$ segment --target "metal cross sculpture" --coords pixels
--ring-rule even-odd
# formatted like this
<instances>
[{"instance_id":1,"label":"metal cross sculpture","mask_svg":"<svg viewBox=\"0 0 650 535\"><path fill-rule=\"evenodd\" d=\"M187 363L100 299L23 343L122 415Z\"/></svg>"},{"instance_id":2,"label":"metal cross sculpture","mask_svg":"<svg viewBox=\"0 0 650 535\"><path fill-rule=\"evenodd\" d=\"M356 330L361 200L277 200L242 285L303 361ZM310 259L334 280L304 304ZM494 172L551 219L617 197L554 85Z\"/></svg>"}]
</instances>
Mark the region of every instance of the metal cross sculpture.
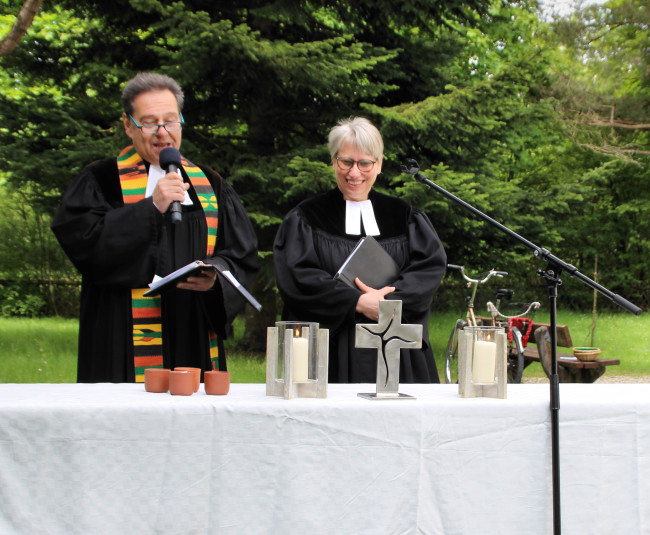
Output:
<instances>
[{"instance_id":1,"label":"metal cross sculpture","mask_svg":"<svg viewBox=\"0 0 650 535\"><path fill-rule=\"evenodd\" d=\"M384 300L379 302L379 313L378 324L357 324L356 328L355 347L364 348L376 348L378 352L377 365L377 381L376 394L359 394L359 396L371 399L415 399L412 397L398 392L399 382L400 348L422 348L422 324L401 324L402 308L402 300Z\"/></svg>"}]
</instances>

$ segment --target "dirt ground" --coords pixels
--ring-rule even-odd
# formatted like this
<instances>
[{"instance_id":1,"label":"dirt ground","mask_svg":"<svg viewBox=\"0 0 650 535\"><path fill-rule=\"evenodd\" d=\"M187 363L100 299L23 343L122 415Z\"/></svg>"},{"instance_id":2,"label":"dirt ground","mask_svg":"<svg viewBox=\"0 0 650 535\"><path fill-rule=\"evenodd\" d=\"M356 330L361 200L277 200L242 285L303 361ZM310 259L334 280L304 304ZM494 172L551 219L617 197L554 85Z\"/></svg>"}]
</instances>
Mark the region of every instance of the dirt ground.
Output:
<instances>
[{"instance_id":1,"label":"dirt ground","mask_svg":"<svg viewBox=\"0 0 650 535\"><path fill-rule=\"evenodd\" d=\"M600 384L615 383L650 383L650 376L646 376L608 375L607 373L597 379L596 383ZM529 383L529 384L538 383L547 383L549 382L548 378L536 377L524 377L522 379L522 384Z\"/></svg>"}]
</instances>

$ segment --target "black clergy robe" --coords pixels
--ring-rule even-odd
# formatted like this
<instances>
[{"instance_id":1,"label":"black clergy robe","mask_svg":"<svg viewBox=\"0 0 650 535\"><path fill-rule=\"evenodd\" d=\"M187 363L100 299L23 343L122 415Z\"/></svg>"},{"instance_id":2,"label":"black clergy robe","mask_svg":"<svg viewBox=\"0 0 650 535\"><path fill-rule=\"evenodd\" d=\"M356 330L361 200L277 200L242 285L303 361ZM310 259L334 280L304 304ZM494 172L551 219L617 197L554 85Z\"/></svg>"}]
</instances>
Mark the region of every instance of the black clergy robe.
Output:
<instances>
[{"instance_id":1,"label":"black clergy robe","mask_svg":"<svg viewBox=\"0 0 650 535\"><path fill-rule=\"evenodd\" d=\"M361 237L345 234L346 203L340 190L336 189L303 202L287 214L277 234L274 247L274 257L277 285L284 303L283 319L317 322L330 331L328 382L355 383L376 383L377 349L354 348L356 323L375 323L355 311L357 301L362 292L332 278ZM400 383L440 382L428 336L428 319L433 296L444 274L446 266L446 254L434 228L426 214L401 200L371 190L369 195L381 236L374 236L401 268L400 276L392 285L397 289L385 299L401 300L403 304L402 323L421 324L423 328L422 349L402 349L400 363Z\"/></svg>"},{"instance_id":2,"label":"black clergy robe","mask_svg":"<svg viewBox=\"0 0 650 535\"><path fill-rule=\"evenodd\" d=\"M86 167L74 180L65 194L51 226L62 247L82 276L78 362L78 382L131 382L135 380L134 371L131 288L146 288L155 275L164 276L195 260L225 263L236 278L245 286L249 286L258 268L257 241L252 226L238 197L230 185L211 169L200 166L212 185L218 201L218 218L217 241L214 254L206 259L207 224L194 188L190 185L189 194L194 205L182 205L182 223L174 224L154 206L151 197L132 204L124 204L116 162L115 158L95 162ZM231 322L244 305L243 297L218 275L213 288L206 292L172 289L162 294L163 367L190 366L211 369L208 334L210 328L223 339L227 335ZM225 352L219 342L219 369L226 370ZM185 182L190 182L183 169L182 175Z\"/></svg>"}]
</instances>

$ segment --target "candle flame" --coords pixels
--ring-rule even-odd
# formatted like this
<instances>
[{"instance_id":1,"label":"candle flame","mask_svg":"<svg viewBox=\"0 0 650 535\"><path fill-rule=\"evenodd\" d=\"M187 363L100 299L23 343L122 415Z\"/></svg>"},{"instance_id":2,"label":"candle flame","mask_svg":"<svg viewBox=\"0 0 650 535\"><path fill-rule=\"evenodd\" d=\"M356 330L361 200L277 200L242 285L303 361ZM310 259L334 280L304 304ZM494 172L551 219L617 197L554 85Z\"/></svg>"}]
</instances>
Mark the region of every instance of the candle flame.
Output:
<instances>
[{"instance_id":1,"label":"candle flame","mask_svg":"<svg viewBox=\"0 0 650 535\"><path fill-rule=\"evenodd\" d=\"M294 335L294 337L298 338L299 336L300 338L300 332L299 328L295 328Z\"/></svg>"}]
</instances>

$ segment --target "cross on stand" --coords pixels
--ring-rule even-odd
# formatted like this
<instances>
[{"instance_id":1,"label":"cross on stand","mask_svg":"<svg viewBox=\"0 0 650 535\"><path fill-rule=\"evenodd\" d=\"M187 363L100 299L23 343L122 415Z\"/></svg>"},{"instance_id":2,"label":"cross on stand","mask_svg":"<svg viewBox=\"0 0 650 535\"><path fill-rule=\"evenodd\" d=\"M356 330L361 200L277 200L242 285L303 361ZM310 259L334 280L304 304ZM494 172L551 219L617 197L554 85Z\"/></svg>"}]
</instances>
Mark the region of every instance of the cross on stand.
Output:
<instances>
[{"instance_id":1,"label":"cross on stand","mask_svg":"<svg viewBox=\"0 0 650 535\"><path fill-rule=\"evenodd\" d=\"M400 348L422 348L422 324L402 324L402 300L384 300L379 302L379 315L377 324L356 324L355 348L374 348L378 350L377 367L377 381L376 394L370 393L359 393L358 396L370 399L415 399L414 397L399 393L399 376Z\"/></svg>"}]
</instances>

